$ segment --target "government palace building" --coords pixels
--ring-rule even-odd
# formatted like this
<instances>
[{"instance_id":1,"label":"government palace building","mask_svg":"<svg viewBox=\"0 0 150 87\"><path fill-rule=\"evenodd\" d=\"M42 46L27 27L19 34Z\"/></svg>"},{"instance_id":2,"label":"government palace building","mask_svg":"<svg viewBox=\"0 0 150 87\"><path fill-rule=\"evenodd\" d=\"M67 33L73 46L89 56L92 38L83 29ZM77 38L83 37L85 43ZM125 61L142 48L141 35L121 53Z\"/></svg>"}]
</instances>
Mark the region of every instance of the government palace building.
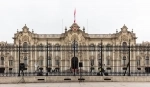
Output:
<instances>
[{"instance_id":1,"label":"government palace building","mask_svg":"<svg viewBox=\"0 0 150 87\"><path fill-rule=\"evenodd\" d=\"M66 72L70 70L71 70L72 66L73 63L72 58L76 57L77 61L76 62L77 70L79 67L77 63L82 62L83 67L82 68L83 71L90 72L97 72L99 67L101 66L101 57L102 59L102 65L105 70L105 71L112 72L124 72L124 68L128 68L127 67L130 55L130 65L131 71L144 72L146 67L150 66L149 65L149 56L150 56L148 51L131 51L129 56L129 54L128 49L126 52L111 50L113 51L107 51L107 48L102 54L99 50L98 46L129 46L127 45L134 46L148 46L150 42L143 42L139 44L136 43L136 38L137 40L136 34L132 31L134 30L129 31L126 25L123 25L121 29L120 30L116 30L114 33L110 34L90 34L85 32L85 27L81 28L78 24L74 22L68 29L65 26L65 32L64 32L60 34L38 34L28 28L27 25L23 26L22 31L17 30L17 34L16 32L13 37L14 43L0 42L0 67L5 69L5 72L18 72L19 68L19 60L21 62L20 63L24 63L26 68L25 72L36 72L38 67L39 68L43 68L43 72L47 72L47 67L45 66L48 66L50 72L54 70L58 70L61 72ZM47 46L49 46L48 49L49 50L51 49L51 51L45 51ZM82 48L85 49L90 49L87 51L81 51ZM73 50L64 51L61 49L71 49ZM23 47L27 47L26 49L22 48L18 49L19 46ZM35 51L38 49L45 50L43 51ZM72 47L74 44L76 48ZM52 47L52 48L49 49L49 47ZM81 48L80 46L84 46ZM39 48L35 47L38 46ZM85 47L88 46L87 48ZM71 48L66 48L69 47Z\"/></svg>"}]
</instances>

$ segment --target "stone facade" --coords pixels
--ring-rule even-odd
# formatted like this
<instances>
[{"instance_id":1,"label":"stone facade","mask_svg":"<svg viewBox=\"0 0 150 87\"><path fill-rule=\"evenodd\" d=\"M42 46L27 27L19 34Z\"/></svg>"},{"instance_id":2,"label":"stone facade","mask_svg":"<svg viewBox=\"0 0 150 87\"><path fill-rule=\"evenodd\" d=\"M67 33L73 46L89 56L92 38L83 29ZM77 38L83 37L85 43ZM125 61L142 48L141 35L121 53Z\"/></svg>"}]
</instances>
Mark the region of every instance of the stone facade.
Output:
<instances>
[{"instance_id":1,"label":"stone facade","mask_svg":"<svg viewBox=\"0 0 150 87\"><path fill-rule=\"evenodd\" d=\"M136 41L137 38L135 32L134 34L132 29L132 31L128 31L128 28L124 24L120 31L116 30L116 32L112 34L89 34L85 32L85 28L83 27L82 31L77 23L73 23L70 28L70 29L65 28L65 32L61 34L40 34L34 33L34 30L30 31L28 27L25 25L22 29L22 31L16 31L18 32L14 34L13 40L14 38L14 43L0 42L1 47L2 46L19 46L19 44L22 46L26 45L30 46L47 45L47 40L49 45L58 46L67 46L72 45L74 40L76 40L77 44L80 45L94 46L92 47L100 45L102 39L104 45L109 45L113 46L120 45L128 45L130 39L130 45L134 46L137 45L149 45L149 42L144 42L140 44L137 44ZM53 51L48 53L49 58L48 62L49 62L48 66L53 69L60 67L60 71L64 71L70 69L71 65L71 58L74 56L72 51L59 51L53 52ZM32 52L21 52L20 55L21 60L20 61L25 63L27 68L26 72L27 71L36 71L37 66L42 67L45 72L46 70L46 52L34 52L30 51ZM105 68L110 67L112 67L111 71L122 71L122 68L126 66L128 62L128 54L119 52L120 51L113 51L111 52L103 52L103 64L105 64ZM79 62L82 61L83 63L83 70L90 71L91 62L94 69L93 71L98 71L99 64L100 58L100 52L96 51L90 51L82 52L78 51L77 53L76 51L76 57L78 58ZM9 72L9 68L12 68L12 71L17 72L18 72L18 62L19 58L18 53L17 51L5 52L1 52L0 67L5 67L5 72ZM141 68L141 72L143 70L145 66L149 66L149 52L142 52L136 51L138 52L131 52L131 71L136 70L137 70L138 67ZM132 68L132 67L136 67L137 68ZM59 67L58 65L59 62Z\"/></svg>"}]
</instances>

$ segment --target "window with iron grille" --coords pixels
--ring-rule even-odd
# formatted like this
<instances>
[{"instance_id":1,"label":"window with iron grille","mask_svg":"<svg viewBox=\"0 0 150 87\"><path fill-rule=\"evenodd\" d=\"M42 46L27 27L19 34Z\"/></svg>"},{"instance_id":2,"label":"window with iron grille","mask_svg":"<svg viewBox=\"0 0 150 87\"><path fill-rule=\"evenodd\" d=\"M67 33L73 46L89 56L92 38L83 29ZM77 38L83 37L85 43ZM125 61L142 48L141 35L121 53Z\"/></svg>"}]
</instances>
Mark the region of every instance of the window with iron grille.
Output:
<instances>
[{"instance_id":1,"label":"window with iron grille","mask_svg":"<svg viewBox=\"0 0 150 87\"><path fill-rule=\"evenodd\" d=\"M140 66L140 59L137 59L137 66Z\"/></svg>"},{"instance_id":2,"label":"window with iron grille","mask_svg":"<svg viewBox=\"0 0 150 87\"><path fill-rule=\"evenodd\" d=\"M23 51L26 52L27 52L28 45L27 42L24 42L23 45Z\"/></svg>"},{"instance_id":3,"label":"window with iron grille","mask_svg":"<svg viewBox=\"0 0 150 87\"><path fill-rule=\"evenodd\" d=\"M127 43L125 42L122 43L123 48L123 52L126 52L128 47L127 48Z\"/></svg>"},{"instance_id":4,"label":"window with iron grille","mask_svg":"<svg viewBox=\"0 0 150 87\"><path fill-rule=\"evenodd\" d=\"M55 65L59 66L59 59L58 59L56 60L55 61Z\"/></svg>"},{"instance_id":5,"label":"window with iron grille","mask_svg":"<svg viewBox=\"0 0 150 87\"><path fill-rule=\"evenodd\" d=\"M52 62L51 57L48 57L48 66L52 66Z\"/></svg>"},{"instance_id":6,"label":"window with iron grille","mask_svg":"<svg viewBox=\"0 0 150 87\"><path fill-rule=\"evenodd\" d=\"M39 64L42 68L43 64L43 59L40 59L39 62Z\"/></svg>"},{"instance_id":7,"label":"window with iron grille","mask_svg":"<svg viewBox=\"0 0 150 87\"><path fill-rule=\"evenodd\" d=\"M149 65L149 56L146 56L146 60L144 61L146 61L146 65Z\"/></svg>"},{"instance_id":8,"label":"window with iron grille","mask_svg":"<svg viewBox=\"0 0 150 87\"><path fill-rule=\"evenodd\" d=\"M126 66L126 56L123 56L123 66Z\"/></svg>"},{"instance_id":9,"label":"window with iron grille","mask_svg":"<svg viewBox=\"0 0 150 87\"><path fill-rule=\"evenodd\" d=\"M89 51L95 51L95 47L92 43L92 45L90 45Z\"/></svg>"},{"instance_id":10,"label":"window with iron grille","mask_svg":"<svg viewBox=\"0 0 150 87\"><path fill-rule=\"evenodd\" d=\"M90 61L90 65L93 66L94 64L94 59L91 59Z\"/></svg>"},{"instance_id":11,"label":"window with iron grille","mask_svg":"<svg viewBox=\"0 0 150 87\"><path fill-rule=\"evenodd\" d=\"M107 59L106 63L107 61L107 63L105 64L110 65L110 59Z\"/></svg>"},{"instance_id":12,"label":"window with iron grille","mask_svg":"<svg viewBox=\"0 0 150 87\"><path fill-rule=\"evenodd\" d=\"M60 45L56 45L55 48L56 51L60 51Z\"/></svg>"},{"instance_id":13,"label":"window with iron grille","mask_svg":"<svg viewBox=\"0 0 150 87\"><path fill-rule=\"evenodd\" d=\"M9 66L13 66L13 60L9 60Z\"/></svg>"},{"instance_id":14,"label":"window with iron grille","mask_svg":"<svg viewBox=\"0 0 150 87\"><path fill-rule=\"evenodd\" d=\"M4 65L4 57L1 57L1 65Z\"/></svg>"},{"instance_id":15,"label":"window with iron grille","mask_svg":"<svg viewBox=\"0 0 150 87\"><path fill-rule=\"evenodd\" d=\"M27 66L27 57L24 57L24 65Z\"/></svg>"}]
</instances>

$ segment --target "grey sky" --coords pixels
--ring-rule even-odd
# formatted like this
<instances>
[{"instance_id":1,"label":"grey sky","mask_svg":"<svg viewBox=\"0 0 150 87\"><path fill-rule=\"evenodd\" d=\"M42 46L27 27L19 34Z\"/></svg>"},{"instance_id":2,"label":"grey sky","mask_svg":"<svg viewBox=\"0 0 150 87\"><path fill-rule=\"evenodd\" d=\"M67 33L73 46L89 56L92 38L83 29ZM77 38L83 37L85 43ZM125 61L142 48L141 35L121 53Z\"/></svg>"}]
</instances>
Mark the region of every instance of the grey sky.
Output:
<instances>
[{"instance_id":1,"label":"grey sky","mask_svg":"<svg viewBox=\"0 0 150 87\"><path fill-rule=\"evenodd\" d=\"M68 29L72 24L74 19L74 10L76 7L76 21L81 28L82 29L84 25L87 33L87 18L88 20L88 33L97 34L102 34L115 33L117 28L120 32L120 28L125 24L130 32L133 29L137 36L138 37L137 42L148 41L149 41L150 33L149 35L150 27L150 1L148 0L1 0L0 3L0 26L1 30L0 35L0 41L14 42L12 38L18 29L21 31L23 26L26 24L29 28L31 31L33 28L35 33L46 34L52 34L56 33L57 34L62 33L62 26L63 28L63 32L65 25ZM62 18L63 20L63 27L62 24Z\"/></svg>"}]
</instances>

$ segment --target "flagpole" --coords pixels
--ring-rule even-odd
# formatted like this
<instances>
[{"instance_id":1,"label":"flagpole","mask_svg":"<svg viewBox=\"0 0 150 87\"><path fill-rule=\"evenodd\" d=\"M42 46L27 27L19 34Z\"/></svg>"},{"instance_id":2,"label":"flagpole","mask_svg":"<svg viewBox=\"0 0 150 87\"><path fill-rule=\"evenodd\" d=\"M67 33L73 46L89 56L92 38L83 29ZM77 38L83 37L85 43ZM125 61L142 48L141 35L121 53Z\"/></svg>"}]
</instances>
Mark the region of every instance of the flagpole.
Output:
<instances>
[{"instance_id":1,"label":"flagpole","mask_svg":"<svg viewBox=\"0 0 150 87\"><path fill-rule=\"evenodd\" d=\"M74 24L76 21L76 9L75 7L74 14Z\"/></svg>"},{"instance_id":2,"label":"flagpole","mask_svg":"<svg viewBox=\"0 0 150 87\"><path fill-rule=\"evenodd\" d=\"M62 20L62 34L63 32L63 18Z\"/></svg>"},{"instance_id":3,"label":"flagpole","mask_svg":"<svg viewBox=\"0 0 150 87\"><path fill-rule=\"evenodd\" d=\"M88 18L87 20L87 34L88 32Z\"/></svg>"}]
</instances>

